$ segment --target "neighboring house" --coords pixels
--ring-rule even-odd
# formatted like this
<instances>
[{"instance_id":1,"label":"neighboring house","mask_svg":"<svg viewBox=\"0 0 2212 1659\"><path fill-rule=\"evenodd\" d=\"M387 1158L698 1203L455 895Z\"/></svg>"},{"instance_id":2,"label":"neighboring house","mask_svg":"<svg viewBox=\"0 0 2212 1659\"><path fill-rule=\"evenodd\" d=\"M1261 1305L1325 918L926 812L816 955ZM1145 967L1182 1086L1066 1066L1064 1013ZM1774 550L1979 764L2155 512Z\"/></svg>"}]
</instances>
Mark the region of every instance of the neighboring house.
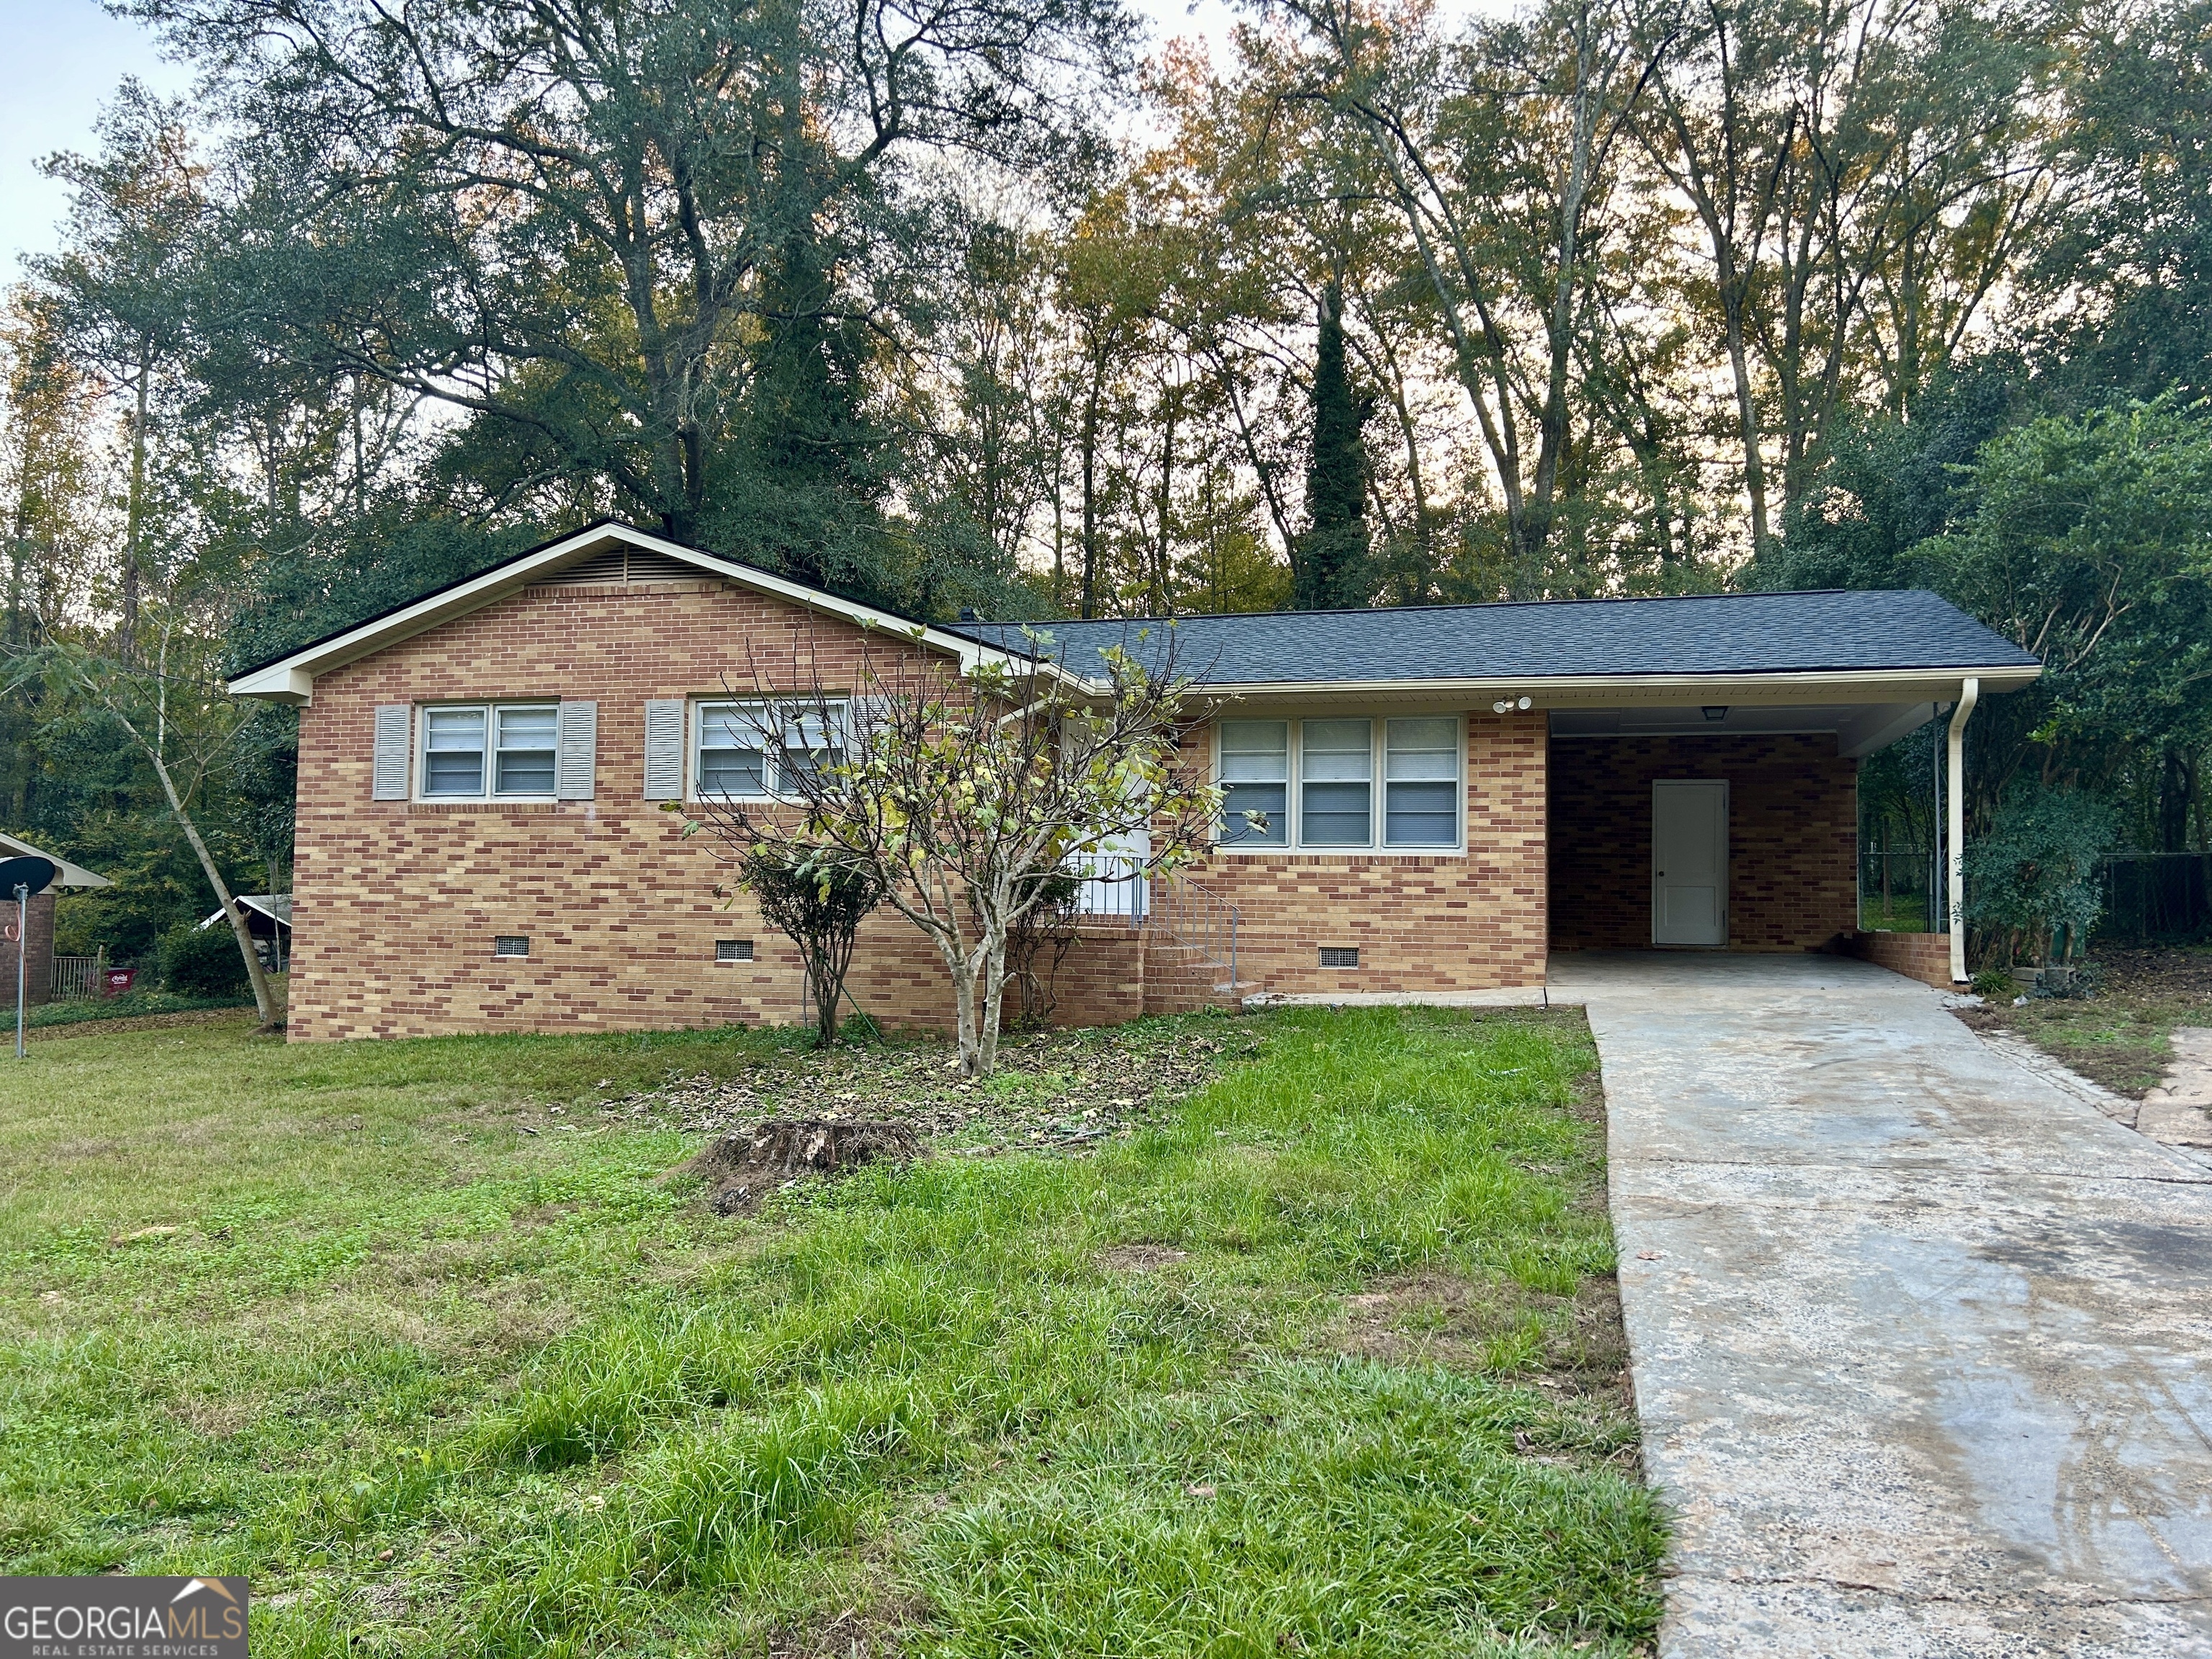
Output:
<instances>
[{"instance_id":1,"label":"neighboring house","mask_svg":"<svg viewBox=\"0 0 2212 1659\"><path fill-rule=\"evenodd\" d=\"M1801 951L1832 947L1855 934L1857 763L1954 705L2032 682L2038 662L1929 592L1739 595L1183 618L1172 629L1119 622L1038 623L1063 666L1079 674L1108 642L1174 650L1221 708L1184 748L1228 785L1232 811L1264 810L1264 835L1231 817L1215 850L1136 918L1096 917L1060 974L1058 1018L1080 1023L1224 995L1227 920L1234 908L1238 989L1323 994L1479 993L1540 987L1551 951L1610 946ZM1038 647L1012 624L927 627L623 526L598 525L238 676L234 692L302 704L289 1032L304 1039L491 1030L635 1028L800 1018L802 979L789 945L716 895L718 849L659 805L707 789L772 793L777 759L729 735L728 710L754 693L854 685L864 651L965 664ZM850 985L860 1006L892 1023L943 1021L950 994L934 955L914 928L887 912L866 924ZM1898 965L1947 979L1936 957Z\"/></svg>"},{"instance_id":2,"label":"neighboring house","mask_svg":"<svg viewBox=\"0 0 2212 1659\"><path fill-rule=\"evenodd\" d=\"M234 901L245 912L248 930L264 969L272 972L285 972L291 951L291 895L234 895ZM202 932L228 924L225 913L219 908L199 924Z\"/></svg>"},{"instance_id":3,"label":"neighboring house","mask_svg":"<svg viewBox=\"0 0 2212 1659\"><path fill-rule=\"evenodd\" d=\"M61 889L105 889L112 884L108 880L61 857L9 835L0 833L0 860L27 856L41 858L55 866L57 874L45 891L30 896L27 906L27 957L21 962L27 1006L46 1004L52 994L55 902ZM0 937L0 1003L12 1006L19 969L18 940ZM16 907L12 891L0 905L0 917L11 930L16 926Z\"/></svg>"}]
</instances>

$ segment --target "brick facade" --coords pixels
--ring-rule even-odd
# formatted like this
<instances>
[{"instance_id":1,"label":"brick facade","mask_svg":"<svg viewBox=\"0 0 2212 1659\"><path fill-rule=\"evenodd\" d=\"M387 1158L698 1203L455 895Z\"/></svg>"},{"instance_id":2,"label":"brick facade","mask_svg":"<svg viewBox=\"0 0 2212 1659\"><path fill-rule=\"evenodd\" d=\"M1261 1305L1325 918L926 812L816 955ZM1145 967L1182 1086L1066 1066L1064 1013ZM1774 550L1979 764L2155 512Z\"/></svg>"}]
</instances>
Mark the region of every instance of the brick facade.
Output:
<instances>
[{"instance_id":1,"label":"brick facade","mask_svg":"<svg viewBox=\"0 0 2212 1659\"><path fill-rule=\"evenodd\" d=\"M1733 734L1708 737L1563 737L1553 740L1550 776L1551 929L1555 949L1650 948L1652 783L1660 779L1727 779L1729 784L1729 949L1742 952L1818 949L1856 927L1856 761L1837 756L1834 738L1820 734Z\"/></svg>"},{"instance_id":2,"label":"brick facade","mask_svg":"<svg viewBox=\"0 0 2212 1659\"><path fill-rule=\"evenodd\" d=\"M27 939L22 942L0 938L0 1006L13 1010L19 967L23 973L26 1006L41 1006L50 1000L52 973L56 894L51 891L30 896L27 905ZM17 925L18 908L12 892L0 897L0 918L9 930ZM27 949L28 955L19 961L19 948Z\"/></svg>"},{"instance_id":3,"label":"brick facade","mask_svg":"<svg viewBox=\"0 0 2212 1659\"><path fill-rule=\"evenodd\" d=\"M770 690L850 686L860 678L863 653L899 650L852 627L713 580L615 586L552 584L532 588L321 677L302 715L289 1032L299 1040L499 1030L611 1030L799 1021L807 1012L797 951L740 896L727 903L714 891L728 878L711 836L682 837L680 821L643 796L643 707L647 700L750 692L756 659ZM374 708L381 704L558 696L599 703L595 799L557 804L380 802L373 799ZM1088 920L1054 975L1056 1023L1103 1024L1214 999L1125 922ZM950 983L932 944L888 909L863 925L848 988L860 1007L890 1025L950 1025ZM530 939L527 959L495 959L493 939L506 933ZM716 963L717 939L750 939L753 961Z\"/></svg>"},{"instance_id":4,"label":"brick facade","mask_svg":"<svg viewBox=\"0 0 2212 1659\"><path fill-rule=\"evenodd\" d=\"M1216 854L1191 868L1188 877L1239 911L1238 976L1253 988L1283 994L1462 991L1542 984L1547 956L1546 716L1540 712L1494 714L1486 711L1467 715L1467 853L1445 855L1328 854L1302 852ZM1322 946L1358 946L1360 963L1356 970L1323 969L1318 954Z\"/></svg>"},{"instance_id":5,"label":"brick facade","mask_svg":"<svg viewBox=\"0 0 2212 1659\"><path fill-rule=\"evenodd\" d=\"M911 648L718 580L532 586L319 677L302 714L289 1032L301 1040L495 1030L617 1030L799 1020L806 1014L796 951L738 899L716 896L728 878L712 836L682 837L680 821L643 794L645 703L751 691L757 661L770 690L850 686L861 678L862 654ZM1189 879L1239 912L1239 988L1291 994L1467 991L1541 984L1552 945L1647 945L1650 778L1725 775L1734 783L1732 939L1736 949L1802 949L1853 922L1854 769L1822 738L1550 740L1543 711L1466 714L1467 851L1445 854L1216 853L1189 870ZM595 799L557 804L380 802L373 799L374 714L380 704L561 697L597 702ZM1103 1023L1229 999L1222 970L1154 927L1091 919L1055 976L1058 1023ZM849 985L858 1006L891 1025L949 1023L947 977L927 939L888 910L864 926ZM716 963L717 939L751 939L753 961ZM1357 946L1357 969L1322 969L1323 946ZM526 960L493 956L501 934L528 937ZM1211 751L1202 731L1186 741L1187 756Z\"/></svg>"},{"instance_id":6,"label":"brick facade","mask_svg":"<svg viewBox=\"0 0 2212 1659\"><path fill-rule=\"evenodd\" d=\"M1952 988L1950 937L1948 933L1905 933L1883 931L1857 933L1849 940L1850 953L1905 977L1945 989Z\"/></svg>"}]
</instances>

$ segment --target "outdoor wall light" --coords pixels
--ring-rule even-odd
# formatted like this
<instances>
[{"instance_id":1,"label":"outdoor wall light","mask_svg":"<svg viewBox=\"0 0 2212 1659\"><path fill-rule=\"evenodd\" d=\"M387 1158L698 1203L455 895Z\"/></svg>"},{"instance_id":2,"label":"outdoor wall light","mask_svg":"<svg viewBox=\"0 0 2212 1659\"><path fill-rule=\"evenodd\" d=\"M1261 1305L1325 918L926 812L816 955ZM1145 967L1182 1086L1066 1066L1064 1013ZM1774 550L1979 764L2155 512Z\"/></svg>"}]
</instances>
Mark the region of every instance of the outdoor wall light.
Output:
<instances>
[{"instance_id":1,"label":"outdoor wall light","mask_svg":"<svg viewBox=\"0 0 2212 1659\"><path fill-rule=\"evenodd\" d=\"M1493 713L1501 714L1518 710L1526 711L1533 707L1533 698L1528 696L1522 696L1516 700L1510 697L1498 700L1493 703Z\"/></svg>"}]
</instances>

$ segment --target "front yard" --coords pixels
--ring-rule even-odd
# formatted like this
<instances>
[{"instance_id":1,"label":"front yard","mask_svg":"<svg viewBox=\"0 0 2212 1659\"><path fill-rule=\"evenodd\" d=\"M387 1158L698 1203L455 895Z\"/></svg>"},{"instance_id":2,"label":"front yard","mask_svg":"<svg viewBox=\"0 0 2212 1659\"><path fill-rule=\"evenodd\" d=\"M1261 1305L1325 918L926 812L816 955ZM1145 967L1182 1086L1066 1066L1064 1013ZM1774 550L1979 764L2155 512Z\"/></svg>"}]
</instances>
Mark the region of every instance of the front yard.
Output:
<instances>
[{"instance_id":1,"label":"front yard","mask_svg":"<svg viewBox=\"0 0 2212 1659\"><path fill-rule=\"evenodd\" d=\"M1960 1017L1976 1028L2008 1030L2084 1076L2120 1094L2137 1099L2159 1085L2172 1063L2172 1034L2179 1027L2212 1025L2212 947L2169 946L2134 949L2108 945L2094 952L2105 976L2093 996L2029 1000L2020 1007L2000 997L1984 1007L1960 1010Z\"/></svg>"},{"instance_id":2,"label":"front yard","mask_svg":"<svg viewBox=\"0 0 2212 1659\"><path fill-rule=\"evenodd\" d=\"M0 1571L240 1571L252 1579L258 1654L1515 1655L1645 1652L1657 1622L1662 1520L1638 1478L1612 1279L1594 1052L1577 1013L1359 1010L1163 1021L1019 1048L1001 1079L963 1090L929 1048L848 1049L819 1062L769 1033L465 1039L296 1047L250 1036L250 1014L163 1029L46 1038L0 1074ZM935 1155L777 1190L756 1213L720 1218L680 1167L714 1133L781 1111L906 1117Z\"/></svg>"}]
</instances>

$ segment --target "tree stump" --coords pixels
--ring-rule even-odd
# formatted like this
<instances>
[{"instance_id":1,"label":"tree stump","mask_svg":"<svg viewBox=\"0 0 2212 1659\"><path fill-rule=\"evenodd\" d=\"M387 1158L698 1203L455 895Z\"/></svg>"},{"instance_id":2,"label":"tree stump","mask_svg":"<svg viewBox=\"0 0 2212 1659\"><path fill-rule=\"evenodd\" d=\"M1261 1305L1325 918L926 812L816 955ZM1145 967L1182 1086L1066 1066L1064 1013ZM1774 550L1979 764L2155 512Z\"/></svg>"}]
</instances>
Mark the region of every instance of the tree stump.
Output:
<instances>
[{"instance_id":1,"label":"tree stump","mask_svg":"<svg viewBox=\"0 0 2212 1659\"><path fill-rule=\"evenodd\" d=\"M710 1183L710 1202L716 1213L726 1216L748 1212L784 1182L809 1173L834 1174L885 1158L908 1162L920 1155L919 1141L911 1129L896 1122L866 1120L778 1119L721 1139L701 1152L687 1167Z\"/></svg>"}]
</instances>

